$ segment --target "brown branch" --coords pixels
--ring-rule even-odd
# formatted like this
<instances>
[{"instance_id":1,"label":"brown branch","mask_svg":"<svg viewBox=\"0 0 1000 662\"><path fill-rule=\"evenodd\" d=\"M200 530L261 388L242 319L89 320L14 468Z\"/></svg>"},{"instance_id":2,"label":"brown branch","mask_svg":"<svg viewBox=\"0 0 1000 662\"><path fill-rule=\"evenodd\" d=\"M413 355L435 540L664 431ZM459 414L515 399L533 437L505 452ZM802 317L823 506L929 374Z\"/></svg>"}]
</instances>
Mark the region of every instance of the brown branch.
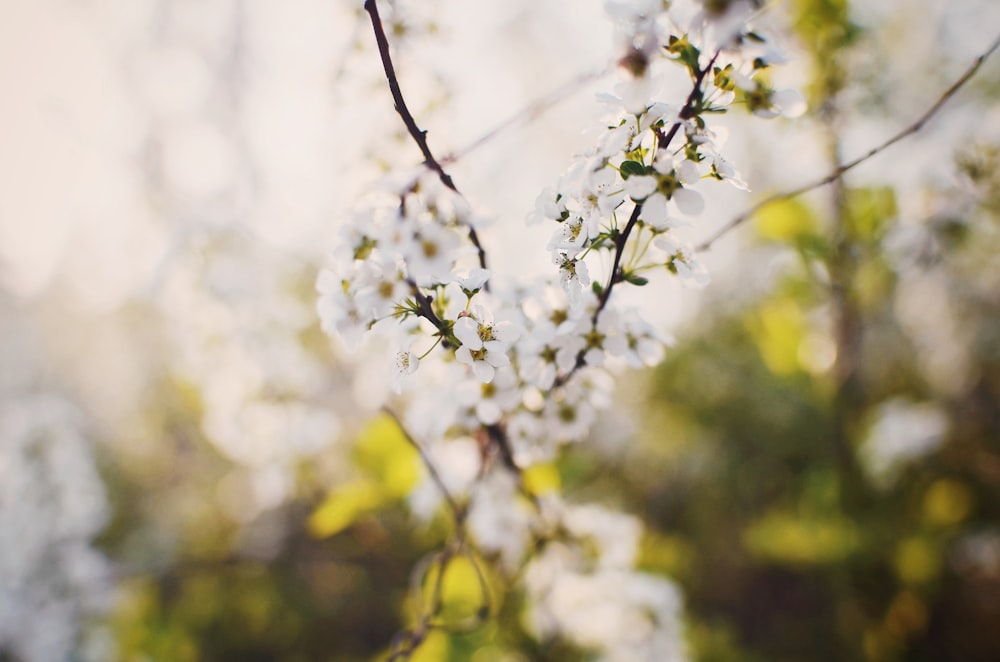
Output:
<instances>
[{"instance_id":1,"label":"brown branch","mask_svg":"<svg viewBox=\"0 0 1000 662\"><path fill-rule=\"evenodd\" d=\"M435 172L443 184L454 192L459 193L452 179L432 153L426 138L427 131L420 129L405 102L392 61L388 42L375 0L365 0L364 7L370 17L384 70L393 100L395 109L400 116L409 133L420 150L424 158L424 165ZM469 224L468 231L470 240L477 250L480 266L485 269L487 264L485 251L482 246L475 229Z\"/></svg>"},{"instance_id":2,"label":"brown branch","mask_svg":"<svg viewBox=\"0 0 1000 662\"><path fill-rule=\"evenodd\" d=\"M856 158L839 166L826 175L814 181L784 192L774 194L765 198L738 215L694 248L700 253L709 250L717 240L746 221L762 209L774 203L793 198L831 183L841 178L845 173L880 153L905 138L920 131L929 120L934 117L947 102L972 78L982 65L1000 46L999 36L987 50L977 57L969 68L949 88L944 91L931 107L914 122L882 143Z\"/></svg>"}]
</instances>

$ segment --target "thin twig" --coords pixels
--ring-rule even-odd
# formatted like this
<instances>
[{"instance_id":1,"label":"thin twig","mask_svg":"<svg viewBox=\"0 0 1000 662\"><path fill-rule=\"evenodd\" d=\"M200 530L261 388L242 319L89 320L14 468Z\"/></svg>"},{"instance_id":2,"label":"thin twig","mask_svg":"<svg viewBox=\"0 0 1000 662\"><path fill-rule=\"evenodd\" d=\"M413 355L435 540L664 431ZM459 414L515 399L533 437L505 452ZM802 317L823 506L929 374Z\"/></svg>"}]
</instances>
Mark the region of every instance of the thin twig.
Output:
<instances>
[{"instance_id":1,"label":"thin twig","mask_svg":"<svg viewBox=\"0 0 1000 662\"><path fill-rule=\"evenodd\" d=\"M492 140L498 135L511 128L530 122L548 110L571 96L580 90L581 86L599 78L606 74L608 70L604 69L585 72L578 75L558 87L548 94L531 103L498 124L475 140L464 147L445 156L440 159L440 163L453 163L463 158Z\"/></svg>"},{"instance_id":2,"label":"thin twig","mask_svg":"<svg viewBox=\"0 0 1000 662\"><path fill-rule=\"evenodd\" d=\"M426 571L420 570L417 574L424 577L436 564L437 572L430 596L428 609L424 610L416 625L397 634L389 660L408 659L424 641L431 630L437 628L449 630L457 629L455 625L434 622L443 607L443 579L448 566L457 555L465 555L475 572L482 597L482 605L475 616L476 624L480 623L484 614L489 614L492 609L492 602L489 586L484 573L466 537L465 520L468 512L451 493L428 455L420 444L415 440L396 413L388 407L381 408L396 424L406 440L418 453L430 476L446 502L453 518L455 527L455 538L443 549L435 554Z\"/></svg>"},{"instance_id":3,"label":"thin twig","mask_svg":"<svg viewBox=\"0 0 1000 662\"><path fill-rule=\"evenodd\" d=\"M464 523L466 511L456 500L450 492L431 460L423 448L412 436L398 415L388 407L381 408L396 424L407 442L417 451L431 478L447 503L456 525L460 538L465 539L461 528Z\"/></svg>"},{"instance_id":4,"label":"thin twig","mask_svg":"<svg viewBox=\"0 0 1000 662\"><path fill-rule=\"evenodd\" d=\"M612 290L616 284L622 280L619 265L628 239L638 220L642 207L641 201L635 207L626 225L616 241L616 249L612 271L600 299L597 307L592 316L592 323L596 325L598 317L608 302ZM695 104L699 101L702 84L706 75L712 68L721 51L717 51L705 67L699 71L684 105L678 115L679 119L675 121L666 135L660 135L658 141L658 149L667 150L679 130L683 121L691 118ZM582 352L578 359L582 359Z\"/></svg>"},{"instance_id":5,"label":"thin twig","mask_svg":"<svg viewBox=\"0 0 1000 662\"><path fill-rule=\"evenodd\" d=\"M375 0L365 0L364 7L370 17L384 70L396 110L414 141L424 157L424 165L438 174L440 181L455 193L459 193L451 177L443 168L441 164L434 156L429 147L426 136L427 132L419 128L403 97L391 57L388 42ZM477 232L472 226L468 225L469 238L477 250L481 268L487 268L486 254L479 240Z\"/></svg>"},{"instance_id":6,"label":"thin twig","mask_svg":"<svg viewBox=\"0 0 1000 662\"><path fill-rule=\"evenodd\" d=\"M433 155L429 147L426 137L426 131L419 128L403 97L391 57L387 37L378 10L376 0L366 0L364 7L370 16L381 59L396 111L400 116L409 133L423 154L426 166L436 172L443 184L453 191L457 191L452 179L443 169L441 165Z\"/></svg>"},{"instance_id":7,"label":"thin twig","mask_svg":"<svg viewBox=\"0 0 1000 662\"><path fill-rule=\"evenodd\" d=\"M839 166L828 174L814 181L787 191L768 196L735 217L694 248L700 253L709 250L718 239L746 221L762 209L774 203L793 198L838 180L848 171L880 153L905 138L919 131L974 75L990 55L1000 47L1000 37L998 37L987 50L977 57L969 68L939 97L935 103L914 122L882 143L853 160Z\"/></svg>"}]
</instances>

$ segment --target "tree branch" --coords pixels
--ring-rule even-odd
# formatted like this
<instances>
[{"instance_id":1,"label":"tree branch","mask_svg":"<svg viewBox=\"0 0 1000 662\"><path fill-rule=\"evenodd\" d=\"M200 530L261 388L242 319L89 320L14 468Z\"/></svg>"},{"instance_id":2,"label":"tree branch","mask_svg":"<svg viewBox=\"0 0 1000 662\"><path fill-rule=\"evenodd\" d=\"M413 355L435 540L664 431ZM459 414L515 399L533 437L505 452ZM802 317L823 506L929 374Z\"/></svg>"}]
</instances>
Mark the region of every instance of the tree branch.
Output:
<instances>
[{"instance_id":1,"label":"tree branch","mask_svg":"<svg viewBox=\"0 0 1000 662\"><path fill-rule=\"evenodd\" d=\"M746 221L762 209L774 203L793 198L840 179L845 173L880 153L905 138L917 132L972 78L982 65L1000 46L999 36L987 50L977 57L969 68L946 90L941 94L935 103L914 122L882 143L856 158L839 166L828 174L814 181L787 191L768 196L735 217L694 248L699 252L708 251L717 240Z\"/></svg>"},{"instance_id":2,"label":"tree branch","mask_svg":"<svg viewBox=\"0 0 1000 662\"><path fill-rule=\"evenodd\" d=\"M454 192L459 193L452 179L432 153L426 138L426 131L419 128L412 114L405 103L391 57L388 42L375 0L365 0L364 7L370 17L384 70L396 110L414 141L424 157L424 165L435 172L443 184ZM470 240L477 249L480 266L486 269L486 255L475 229L470 225L467 226Z\"/></svg>"}]
</instances>

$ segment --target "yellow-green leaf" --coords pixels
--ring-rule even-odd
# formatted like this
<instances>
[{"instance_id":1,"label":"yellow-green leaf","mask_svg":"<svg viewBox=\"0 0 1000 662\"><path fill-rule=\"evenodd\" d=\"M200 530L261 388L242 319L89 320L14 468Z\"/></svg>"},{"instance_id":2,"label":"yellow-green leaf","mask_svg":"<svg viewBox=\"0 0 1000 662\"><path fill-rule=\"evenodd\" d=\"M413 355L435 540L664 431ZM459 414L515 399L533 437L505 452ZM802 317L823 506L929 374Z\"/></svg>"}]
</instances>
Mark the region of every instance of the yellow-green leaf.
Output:
<instances>
[{"instance_id":1,"label":"yellow-green leaf","mask_svg":"<svg viewBox=\"0 0 1000 662\"><path fill-rule=\"evenodd\" d=\"M334 488L308 519L307 524L308 532L318 538L329 537L343 530L352 524L361 516L377 508L384 500L384 494L378 486L368 481L354 481Z\"/></svg>"}]
</instances>

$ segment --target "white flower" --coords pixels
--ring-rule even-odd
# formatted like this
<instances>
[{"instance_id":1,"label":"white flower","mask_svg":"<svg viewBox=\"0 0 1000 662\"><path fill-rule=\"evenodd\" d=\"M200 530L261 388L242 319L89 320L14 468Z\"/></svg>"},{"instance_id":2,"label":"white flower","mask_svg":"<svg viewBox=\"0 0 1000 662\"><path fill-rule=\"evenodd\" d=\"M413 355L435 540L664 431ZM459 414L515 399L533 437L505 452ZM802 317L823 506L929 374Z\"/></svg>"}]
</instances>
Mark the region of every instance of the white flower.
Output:
<instances>
[{"instance_id":1,"label":"white flower","mask_svg":"<svg viewBox=\"0 0 1000 662\"><path fill-rule=\"evenodd\" d=\"M322 328L329 335L339 334L344 340L348 347L355 348L359 345L362 337L372 319L370 315L363 314L357 305L355 297L350 294L350 282L339 277L330 270L324 269L319 274L316 286L320 295L316 305Z\"/></svg>"},{"instance_id":2,"label":"white flower","mask_svg":"<svg viewBox=\"0 0 1000 662\"><path fill-rule=\"evenodd\" d=\"M478 268L474 268L469 273L469 275L464 277L456 276L454 280L468 296L475 294L486 284L492 274L488 269Z\"/></svg>"},{"instance_id":3,"label":"white flower","mask_svg":"<svg viewBox=\"0 0 1000 662\"><path fill-rule=\"evenodd\" d=\"M710 277L704 266L694 258L694 251L688 244L676 240L668 234L659 235L654 241L654 246L666 252L668 256L666 264L668 270L682 278L682 282L697 288L704 287L710 281Z\"/></svg>"},{"instance_id":4,"label":"white flower","mask_svg":"<svg viewBox=\"0 0 1000 662\"><path fill-rule=\"evenodd\" d=\"M576 366L577 358L581 352L585 350L586 345L586 341L580 334L573 332L558 335L553 341L553 346L556 350L556 366L560 374L564 375L571 371Z\"/></svg>"},{"instance_id":5,"label":"white flower","mask_svg":"<svg viewBox=\"0 0 1000 662\"><path fill-rule=\"evenodd\" d=\"M713 175L724 181L729 183L738 189L745 191L751 191L748 185L742 178L740 174L728 161L718 154L714 154L710 157L712 164Z\"/></svg>"},{"instance_id":6,"label":"white flower","mask_svg":"<svg viewBox=\"0 0 1000 662\"><path fill-rule=\"evenodd\" d=\"M557 255L555 260L559 267L560 282L566 292L571 304L575 304L579 302L582 290L589 286L591 282L586 264L581 260L569 257L565 252Z\"/></svg>"},{"instance_id":7,"label":"white flower","mask_svg":"<svg viewBox=\"0 0 1000 662\"><path fill-rule=\"evenodd\" d=\"M495 341L507 346L519 337L519 330L509 321L495 322L491 312L482 306L473 306L470 312L457 320L455 324L455 334L463 344L473 349L482 349L486 342Z\"/></svg>"},{"instance_id":8,"label":"white flower","mask_svg":"<svg viewBox=\"0 0 1000 662\"><path fill-rule=\"evenodd\" d=\"M495 374L495 368L508 366L511 362L505 353L506 349L501 342L491 341L480 350L472 350L468 347L463 345L456 350L456 359L460 362L470 366L478 379L485 383L491 382Z\"/></svg>"},{"instance_id":9,"label":"white flower","mask_svg":"<svg viewBox=\"0 0 1000 662\"><path fill-rule=\"evenodd\" d=\"M605 157L610 157L616 154L630 150L632 142L638 134L638 127L634 115L626 115L618 126L610 127L606 133L602 137L598 149L598 155ZM616 101L620 102L620 98L615 97Z\"/></svg>"},{"instance_id":10,"label":"white flower","mask_svg":"<svg viewBox=\"0 0 1000 662\"><path fill-rule=\"evenodd\" d=\"M596 409L584 400L585 390L579 386L577 380L573 380L556 395L552 395L546 400L541 416L543 423L542 433L559 443L577 442L585 438L596 421Z\"/></svg>"},{"instance_id":11,"label":"white flower","mask_svg":"<svg viewBox=\"0 0 1000 662\"><path fill-rule=\"evenodd\" d=\"M567 197L567 210L579 216L583 221L584 235L586 239L593 239L599 234L601 225L624 200L623 182L617 170L607 166L606 162L600 159L588 159L575 167L571 177L567 177L567 186L571 185L575 188Z\"/></svg>"},{"instance_id":12,"label":"white flower","mask_svg":"<svg viewBox=\"0 0 1000 662\"><path fill-rule=\"evenodd\" d=\"M604 309L598 317L596 324L592 324L589 318L581 321L576 330L577 336L581 339L584 352L584 359L588 365L601 367L604 362L604 356L615 343L619 342L623 351L624 345L624 340L617 332L617 315L610 307Z\"/></svg>"},{"instance_id":13,"label":"white flower","mask_svg":"<svg viewBox=\"0 0 1000 662\"><path fill-rule=\"evenodd\" d=\"M608 347L614 355L623 357L629 366L636 369L657 364L663 359L664 351L664 346L667 342L650 323L643 319L635 309L628 309L618 322L620 333L617 337L625 341Z\"/></svg>"},{"instance_id":14,"label":"white flower","mask_svg":"<svg viewBox=\"0 0 1000 662\"><path fill-rule=\"evenodd\" d=\"M460 241L454 232L435 223L429 222L420 225L415 233L414 242L404 257L409 273L418 285L424 286L451 281L450 272L455 260Z\"/></svg>"},{"instance_id":15,"label":"white flower","mask_svg":"<svg viewBox=\"0 0 1000 662\"><path fill-rule=\"evenodd\" d=\"M455 394L457 401L462 405L471 409L474 413L479 423L486 425L499 423L503 415L515 409L520 403L522 385L519 381L515 372L509 368L501 368L496 371L494 379L488 383L468 382L460 385Z\"/></svg>"},{"instance_id":16,"label":"white flower","mask_svg":"<svg viewBox=\"0 0 1000 662\"><path fill-rule=\"evenodd\" d=\"M394 358L392 368L392 388L398 394L402 392L403 385L405 378L414 373L419 366L420 360L416 354L408 350L402 350L397 352Z\"/></svg>"},{"instance_id":17,"label":"white flower","mask_svg":"<svg viewBox=\"0 0 1000 662\"><path fill-rule=\"evenodd\" d=\"M518 364L523 378L528 382L533 384L542 389L550 389L555 380L557 348L555 344L556 326L548 320L543 320L533 326L529 334L520 340L518 351Z\"/></svg>"},{"instance_id":18,"label":"white flower","mask_svg":"<svg viewBox=\"0 0 1000 662\"><path fill-rule=\"evenodd\" d=\"M565 199L560 197L551 187L547 187L537 196L534 210L528 215L527 220L530 225L548 219L553 220L557 220L561 219L562 215L566 210Z\"/></svg>"},{"instance_id":19,"label":"white flower","mask_svg":"<svg viewBox=\"0 0 1000 662\"><path fill-rule=\"evenodd\" d=\"M357 308L371 319L376 320L391 315L399 304L410 295L410 285L406 282L404 274L393 264L384 259L370 258L363 263L353 288L356 292L355 299Z\"/></svg>"},{"instance_id":20,"label":"white flower","mask_svg":"<svg viewBox=\"0 0 1000 662\"><path fill-rule=\"evenodd\" d=\"M485 383L491 382L495 374L495 368L506 367L511 363L506 353L510 343L518 337L518 330L509 322L494 323L491 313L476 305L471 313L458 319L454 326L455 336L463 343L456 351L456 358L459 362L471 366L476 377Z\"/></svg>"},{"instance_id":21,"label":"white flower","mask_svg":"<svg viewBox=\"0 0 1000 662\"><path fill-rule=\"evenodd\" d=\"M553 234L547 246L548 250L554 250L557 254L561 252L575 255L584 249L588 240L587 233L584 229L584 222L581 217L577 216L568 219L559 225L559 227Z\"/></svg>"}]
</instances>

